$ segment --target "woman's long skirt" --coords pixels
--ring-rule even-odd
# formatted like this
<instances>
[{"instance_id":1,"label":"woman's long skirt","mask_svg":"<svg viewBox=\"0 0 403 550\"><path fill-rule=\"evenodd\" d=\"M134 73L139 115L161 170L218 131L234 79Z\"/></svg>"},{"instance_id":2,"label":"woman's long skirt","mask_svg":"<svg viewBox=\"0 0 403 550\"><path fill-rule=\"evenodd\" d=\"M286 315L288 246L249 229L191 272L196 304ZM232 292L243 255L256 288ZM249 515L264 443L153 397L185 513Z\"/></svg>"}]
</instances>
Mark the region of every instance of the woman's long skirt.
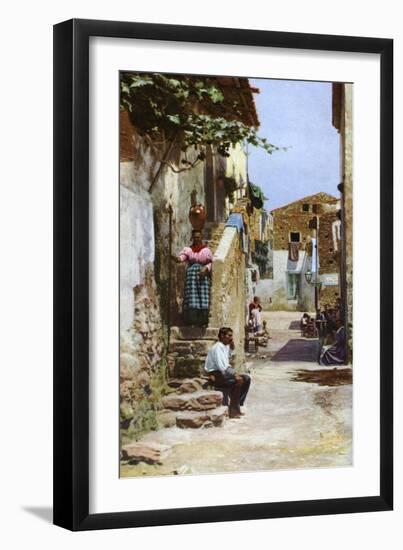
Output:
<instances>
[{"instance_id":1,"label":"woman's long skirt","mask_svg":"<svg viewBox=\"0 0 403 550\"><path fill-rule=\"evenodd\" d=\"M190 325L207 326L208 322L209 303L210 293L210 278L207 276L200 276L200 271L204 266L198 263L194 263L189 265L186 272L186 276L184 294L184 303L183 305L184 319L185 324Z\"/></svg>"},{"instance_id":2,"label":"woman's long skirt","mask_svg":"<svg viewBox=\"0 0 403 550\"><path fill-rule=\"evenodd\" d=\"M344 328L341 328L336 334L336 343L332 345L323 347L320 354L319 364L324 366L341 365L345 363L346 357L346 351L345 347L346 343L345 334Z\"/></svg>"}]
</instances>

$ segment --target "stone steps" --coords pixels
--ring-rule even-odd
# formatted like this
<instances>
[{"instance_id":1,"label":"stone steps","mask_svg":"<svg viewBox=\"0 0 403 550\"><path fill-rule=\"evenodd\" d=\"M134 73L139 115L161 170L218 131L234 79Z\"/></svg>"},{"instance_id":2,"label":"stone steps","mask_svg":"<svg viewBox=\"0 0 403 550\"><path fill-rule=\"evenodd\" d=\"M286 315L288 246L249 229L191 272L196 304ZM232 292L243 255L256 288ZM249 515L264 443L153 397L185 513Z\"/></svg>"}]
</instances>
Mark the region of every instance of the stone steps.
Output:
<instances>
[{"instance_id":1,"label":"stone steps","mask_svg":"<svg viewBox=\"0 0 403 550\"><path fill-rule=\"evenodd\" d=\"M161 398L164 409L158 413L161 424L168 427L175 425L180 428L202 428L219 427L223 425L227 414L227 407L222 405L223 401L223 392L208 389L209 383L204 370L205 359L209 349L217 340L218 328L212 327L174 326L170 328L170 340L168 358L168 363L170 378L167 384L176 391ZM213 253L219 244L225 224L211 225L207 228L209 246Z\"/></svg>"},{"instance_id":2,"label":"stone steps","mask_svg":"<svg viewBox=\"0 0 403 550\"><path fill-rule=\"evenodd\" d=\"M161 426L168 427L176 426L180 428L196 428L218 427L222 426L228 413L226 406L223 406L223 395L220 391L204 389L199 389L202 387L208 387L208 379L194 378L196 379L173 379L168 382L171 387L177 387L177 392L166 395L162 398L162 402L164 409L158 412L158 420Z\"/></svg>"},{"instance_id":3,"label":"stone steps","mask_svg":"<svg viewBox=\"0 0 403 550\"><path fill-rule=\"evenodd\" d=\"M209 382L207 377L196 377L192 378L172 378L168 381L168 385L176 391L167 395L162 398L162 405L165 408L157 413L159 424L164 427L169 427L176 426L180 428L191 428L195 429L213 427L221 427L224 423L227 412L227 407L223 405L223 396L222 392L209 389Z\"/></svg>"},{"instance_id":4,"label":"stone steps","mask_svg":"<svg viewBox=\"0 0 403 550\"><path fill-rule=\"evenodd\" d=\"M210 410L222 405L223 395L221 392L213 390L199 390L189 393L171 393L162 398L162 403L165 409L168 409L178 411L188 410L199 411L203 411Z\"/></svg>"},{"instance_id":5,"label":"stone steps","mask_svg":"<svg viewBox=\"0 0 403 550\"><path fill-rule=\"evenodd\" d=\"M123 446L121 451L122 459L130 462L136 464L140 462L145 462L149 464L161 464L162 460L170 453L171 447L165 445L161 445L153 443L136 442Z\"/></svg>"},{"instance_id":6,"label":"stone steps","mask_svg":"<svg viewBox=\"0 0 403 550\"><path fill-rule=\"evenodd\" d=\"M171 378L180 378L184 379L189 378L200 378L204 373L205 357L201 357L187 356L188 357L175 356L174 354L170 354L169 362L170 364L169 372Z\"/></svg>"},{"instance_id":7,"label":"stone steps","mask_svg":"<svg viewBox=\"0 0 403 550\"><path fill-rule=\"evenodd\" d=\"M201 355L206 356L209 350L215 342L217 340L207 339L202 340L192 340L188 341L184 340L171 340L169 348L171 353L177 353L181 356L189 356L187 355L199 356Z\"/></svg>"},{"instance_id":8,"label":"stone steps","mask_svg":"<svg viewBox=\"0 0 403 550\"><path fill-rule=\"evenodd\" d=\"M223 426L227 412L227 407L221 406L213 409L202 411L186 411L178 413L176 420L177 427L185 429L188 428L204 428L219 427Z\"/></svg>"},{"instance_id":9,"label":"stone steps","mask_svg":"<svg viewBox=\"0 0 403 550\"><path fill-rule=\"evenodd\" d=\"M188 341L193 340L211 340L216 341L218 333L218 328L212 327L181 326L172 326L170 330L170 336L172 341L179 340L184 340Z\"/></svg>"},{"instance_id":10,"label":"stone steps","mask_svg":"<svg viewBox=\"0 0 403 550\"><path fill-rule=\"evenodd\" d=\"M200 377L201 378L193 378L177 379L173 378L168 381L168 385L172 388L176 389L176 393L180 394L185 393L190 393L198 391L207 389L209 385L208 379Z\"/></svg>"}]
</instances>

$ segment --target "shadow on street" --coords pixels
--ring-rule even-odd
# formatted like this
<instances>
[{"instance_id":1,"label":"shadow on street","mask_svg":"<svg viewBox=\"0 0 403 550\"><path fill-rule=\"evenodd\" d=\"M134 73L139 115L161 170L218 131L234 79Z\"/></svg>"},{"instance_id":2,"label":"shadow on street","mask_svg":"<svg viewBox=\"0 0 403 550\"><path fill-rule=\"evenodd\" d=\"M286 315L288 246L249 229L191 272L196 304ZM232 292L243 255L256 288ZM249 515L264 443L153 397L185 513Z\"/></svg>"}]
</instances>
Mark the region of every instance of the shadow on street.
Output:
<instances>
[{"instance_id":1,"label":"shadow on street","mask_svg":"<svg viewBox=\"0 0 403 550\"><path fill-rule=\"evenodd\" d=\"M336 386L352 384L352 369L348 368L342 369L330 368L312 371L306 370L300 370L294 373L293 381L316 383L321 386Z\"/></svg>"},{"instance_id":2,"label":"shadow on street","mask_svg":"<svg viewBox=\"0 0 403 550\"><path fill-rule=\"evenodd\" d=\"M291 339L273 356L271 360L277 362L293 362L297 361L306 362L317 362L318 346L318 340L316 339L309 340L301 339Z\"/></svg>"},{"instance_id":3,"label":"shadow on street","mask_svg":"<svg viewBox=\"0 0 403 550\"><path fill-rule=\"evenodd\" d=\"M291 322L288 328L290 330L300 330L300 321L298 320L296 320Z\"/></svg>"}]
</instances>

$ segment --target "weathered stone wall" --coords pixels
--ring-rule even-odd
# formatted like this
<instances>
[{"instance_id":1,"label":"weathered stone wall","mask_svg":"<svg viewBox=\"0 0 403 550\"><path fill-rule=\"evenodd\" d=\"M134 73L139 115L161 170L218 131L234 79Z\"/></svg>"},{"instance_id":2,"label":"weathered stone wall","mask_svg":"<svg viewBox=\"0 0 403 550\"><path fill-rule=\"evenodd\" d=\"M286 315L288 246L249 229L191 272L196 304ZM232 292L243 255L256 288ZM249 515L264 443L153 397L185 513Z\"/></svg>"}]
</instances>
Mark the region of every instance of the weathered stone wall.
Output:
<instances>
[{"instance_id":1,"label":"weathered stone wall","mask_svg":"<svg viewBox=\"0 0 403 550\"><path fill-rule=\"evenodd\" d=\"M336 210L321 214L320 219L318 237L319 270L319 273L332 273L339 272L340 240L338 237L337 228L339 220ZM336 236L336 240L332 237Z\"/></svg>"},{"instance_id":2,"label":"weathered stone wall","mask_svg":"<svg viewBox=\"0 0 403 550\"><path fill-rule=\"evenodd\" d=\"M159 302L154 277L154 248L153 207L146 186L147 182L137 170L133 162L129 161L120 164L120 401L122 438L138 437L142 432L156 427L156 410L158 397L152 393L155 378L164 378L163 349L163 338Z\"/></svg>"},{"instance_id":3,"label":"weathered stone wall","mask_svg":"<svg viewBox=\"0 0 403 550\"><path fill-rule=\"evenodd\" d=\"M246 302L245 265L245 255L242 251L240 237L235 228L227 227L224 231L221 241L214 255L213 262L211 301L210 326L218 328L228 326L233 329L236 346L236 366L241 365L244 361L244 344L246 317L245 306Z\"/></svg>"},{"instance_id":4,"label":"weathered stone wall","mask_svg":"<svg viewBox=\"0 0 403 550\"><path fill-rule=\"evenodd\" d=\"M183 293L183 266L178 267L179 277L176 277L176 265L169 257L170 240L173 255L190 242L191 230L188 214L191 204L204 201L204 171L203 164L190 171L177 174L166 168L160 169L163 152L147 144L136 133L134 129L124 117L121 121L121 154L120 177L121 201L120 242L121 252L120 277L121 371L121 420L124 437L134 437L142 432L156 427L156 412L164 385L166 367L165 362L169 315L169 291L176 306L174 311L178 311ZM177 152L173 151L170 160L174 161ZM172 213L170 225L169 205ZM173 283L169 289L170 277Z\"/></svg>"},{"instance_id":5,"label":"weathered stone wall","mask_svg":"<svg viewBox=\"0 0 403 550\"><path fill-rule=\"evenodd\" d=\"M339 282L340 280L340 251L341 247L340 232L340 221L337 212L337 207L331 211L325 212L320 216L320 220L318 234L319 275L330 274L337 274ZM336 299L340 297L340 284L329 286L322 286L320 293L320 303L322 307L326 304L334 307Z\"/></svg>"},{"instance_id":6,"label":"weathered stone wall","mask_svg":"<svg viewBox=\"0 0 403 550\"><path fill-rule=\"evenodd\" d=\"M352 360L353 311L353 181L352 177L353 163L352 157L353 153L353 118L352 114L353 92L353 84L333 83L332 107L332 119L333 125L340 133L341 156L340 161L340 173L342 197L341 221L342 237L341 266L341 291L342 305L347 335L349 360Z\"/></svg>"},{"instance_id":7,"label":"weathered stone wall","mask_svg":"<svg viewBox=\"0 0 403 550\"><path fill-rule=\"evenodd\" d=\"M290 240L290 232L300 232L301 249L304 249L309 240L313 230L309 229L309 222L314 216L319 215L323 204L335 204L337 199L325 193L318 193L318 194L301 199L290 204L272 211L273 219L273 223L274 241L273 246L274 250L288 250L288 244ZM309 205L310 211L303 211L303 204Z\"/></svg>"}]
</instances>

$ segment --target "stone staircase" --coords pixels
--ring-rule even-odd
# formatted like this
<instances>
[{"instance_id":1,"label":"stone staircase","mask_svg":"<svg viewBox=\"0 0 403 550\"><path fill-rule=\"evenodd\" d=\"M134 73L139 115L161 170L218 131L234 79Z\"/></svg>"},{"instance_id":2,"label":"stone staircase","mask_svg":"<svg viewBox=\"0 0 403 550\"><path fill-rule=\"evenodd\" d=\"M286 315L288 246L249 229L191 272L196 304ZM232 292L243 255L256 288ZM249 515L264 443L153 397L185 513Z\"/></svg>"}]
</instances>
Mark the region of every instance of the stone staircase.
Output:
<instances>
[{"instance_id":1,"label":"stone staircase","mask_svg":"<svg viewBox=\"0 0 403 550\"><path fill-rule=\"evenodd\" d=\"M171 327L169 351L169 358L172 359L169 363L169 372L173 378L186 378L199 377L204 374L203 368L208 351L212 345L216 342L218 332L218 328L204 327L183 326L181 327Z\"/></svg>"},{"instance_id":2,"label":"stone staircase","mask_svg":"<svg viewBox=\"0 0 403 550\"><path fill-rule=\"evenodd\" d=\"M163 398L164 410L159 413L162 424L168 425L175 425L181 428L193 428L222 426L227 415L227 407L223 405L223 395L220 391L211 390L208 379L204 371L205 360L209 349L217 340L218 328L212 327L172 326L170 332L170 343L168 353L169 386L174 390ZM212 222L205 225L204 236L213 255L219 244L226 223L216 223Z\"/></svg>"},{"instance_id":3,"label":"stone staircase","mask_svg":"<svg viewBox=\"0 0 403 550\"><path fill-rule=\"evenodd\" d=\"M193 428L222 426L227 414L227 407L223 405L223 394L219 391L209 389L210 385L204 370L205 359L209 349L216 341L218 329L209 327L205 328L199 327L181 326L183 327L171 327L171 337L168 358L169 377L168 385L175 390L163 398L163 404L165 411L170 411L176 413L170 415L172 425L174 416L176 426L183 428Z\"/></svg>"}]
</instances>

